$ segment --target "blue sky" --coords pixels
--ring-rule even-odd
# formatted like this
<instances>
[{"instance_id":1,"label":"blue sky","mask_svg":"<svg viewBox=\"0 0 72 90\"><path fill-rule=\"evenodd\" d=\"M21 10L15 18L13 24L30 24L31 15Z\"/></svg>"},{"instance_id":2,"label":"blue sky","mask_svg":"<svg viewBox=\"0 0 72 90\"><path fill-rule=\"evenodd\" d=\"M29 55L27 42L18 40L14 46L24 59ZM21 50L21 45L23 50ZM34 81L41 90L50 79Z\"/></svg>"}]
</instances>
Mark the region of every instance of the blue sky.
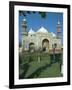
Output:
<instances>
[{"instance_id":1,"label":"blue sky","mask_svg":"<svg viewBox=\"0 0 72 90\"><path fill-rule=\"evenodd\" d=\"M60 21L61 25L61 30L63 33L63 13L47 12L46 13L46 18L42 18L40 14L37 12L36 13L26 14L26 16L21 15L21 17L19 14L19 41L21 41L21 36L22 28L21 23L22 25L22 20L25 18L27 21L27 30L28 32L31 28L35 31L36 31L42 26L46 28L49 32L54 32L56 34L57 29L57 25L58 19Z\"/></svg>"}]
</instances>

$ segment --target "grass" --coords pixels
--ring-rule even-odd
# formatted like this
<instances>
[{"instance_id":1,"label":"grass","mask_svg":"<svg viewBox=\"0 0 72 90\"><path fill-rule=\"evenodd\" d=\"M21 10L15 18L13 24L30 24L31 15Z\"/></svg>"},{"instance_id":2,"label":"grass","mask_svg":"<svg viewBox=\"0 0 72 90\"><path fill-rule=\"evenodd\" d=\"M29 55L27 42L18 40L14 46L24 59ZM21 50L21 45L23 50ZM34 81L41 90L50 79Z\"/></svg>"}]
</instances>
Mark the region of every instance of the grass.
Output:
<instances>
[{"instance_id":1,"label":"grass","mask_svg":"<svg viewBox=\"0 0 72 90\"><path fill-rule=\"evenodd\" d=\"M29 78L39 78L54 77L60 77L61 75L61 62L62 62L61 58L61 54L56 54L55 57L55 62L53 59L53 55L46 53L39 53L35 52L37 53L24 53L20 54L20 58L19 62L20 60L19 67L19 77L20 79Z\"/></svg>"}]
</instances>

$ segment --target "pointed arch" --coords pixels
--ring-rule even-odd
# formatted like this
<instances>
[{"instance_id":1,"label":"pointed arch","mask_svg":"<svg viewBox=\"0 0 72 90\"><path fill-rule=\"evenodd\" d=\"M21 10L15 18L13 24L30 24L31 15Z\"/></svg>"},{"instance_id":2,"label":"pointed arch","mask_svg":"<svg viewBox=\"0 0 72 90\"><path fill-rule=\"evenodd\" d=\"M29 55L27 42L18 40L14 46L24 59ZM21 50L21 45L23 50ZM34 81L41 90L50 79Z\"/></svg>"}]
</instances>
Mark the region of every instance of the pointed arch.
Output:
<instances>
[{"instance_id":1,"label":"pointed arch","mask_svg":"<svg viewBox=\"0 0 72 90\"><path fill-rule=\"evenodd\" d=\"M49 40L47 39L43 39L42 41L42 45L43 51L49 51Z\"/></svg>"}]
</instances>

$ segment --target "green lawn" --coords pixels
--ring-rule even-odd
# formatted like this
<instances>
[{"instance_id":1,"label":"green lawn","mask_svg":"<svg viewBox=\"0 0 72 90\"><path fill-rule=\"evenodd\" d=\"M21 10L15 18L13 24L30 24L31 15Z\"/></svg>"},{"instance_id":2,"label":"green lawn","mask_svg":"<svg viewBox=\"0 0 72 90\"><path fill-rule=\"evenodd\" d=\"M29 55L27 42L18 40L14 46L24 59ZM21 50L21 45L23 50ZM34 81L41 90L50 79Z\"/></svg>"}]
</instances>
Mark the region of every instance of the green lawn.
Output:
<instances>
[{"instance_id":1,"label":"green lawn","mask_svg":"<svg viewBox=\"0 0 72 90\"><path fill-rule=\"evenodd\" d=\"M55 56L55 60L53 59L53 55L46 53L41 53L35 52L37 53L24 53L20 54L19 70L19 77L20 79L27 78L38 78L53 77L60 77L61 75L61 68L60 68L62 63L61 56L61 54L56 54Z\"/></svg>"}]
</instances>

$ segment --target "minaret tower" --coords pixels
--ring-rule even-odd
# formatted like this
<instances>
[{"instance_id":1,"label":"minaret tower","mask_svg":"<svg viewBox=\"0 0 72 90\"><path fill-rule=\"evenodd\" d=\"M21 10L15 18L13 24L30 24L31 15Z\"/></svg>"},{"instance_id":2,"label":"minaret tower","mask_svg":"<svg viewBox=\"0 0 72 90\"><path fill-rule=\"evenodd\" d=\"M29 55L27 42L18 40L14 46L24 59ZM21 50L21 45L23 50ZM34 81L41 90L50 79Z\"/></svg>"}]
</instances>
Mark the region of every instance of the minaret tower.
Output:
<instances>
[{"instance_id":1,"label":"minaret tower","mask_svg":"<svg viewBox=\"0 0 72 90\"><path fill-rule=\"evenodd\" d=\"M57 38L60 39L61 39L62 35L61 28L60 21L58 21L57 26Z\"/></svg>"},{"instance_id":2,"label":"minaret tower","mask_svg":"<svg viewBox=\"0 0 72 90\"><path fill-rule=\"evenodd\" d=\"M26 19L23 19L22 24L22 47L24 52L26 48L26 40L28 35L27 28L27 23Z\"/></svg>"}]
</instances>

